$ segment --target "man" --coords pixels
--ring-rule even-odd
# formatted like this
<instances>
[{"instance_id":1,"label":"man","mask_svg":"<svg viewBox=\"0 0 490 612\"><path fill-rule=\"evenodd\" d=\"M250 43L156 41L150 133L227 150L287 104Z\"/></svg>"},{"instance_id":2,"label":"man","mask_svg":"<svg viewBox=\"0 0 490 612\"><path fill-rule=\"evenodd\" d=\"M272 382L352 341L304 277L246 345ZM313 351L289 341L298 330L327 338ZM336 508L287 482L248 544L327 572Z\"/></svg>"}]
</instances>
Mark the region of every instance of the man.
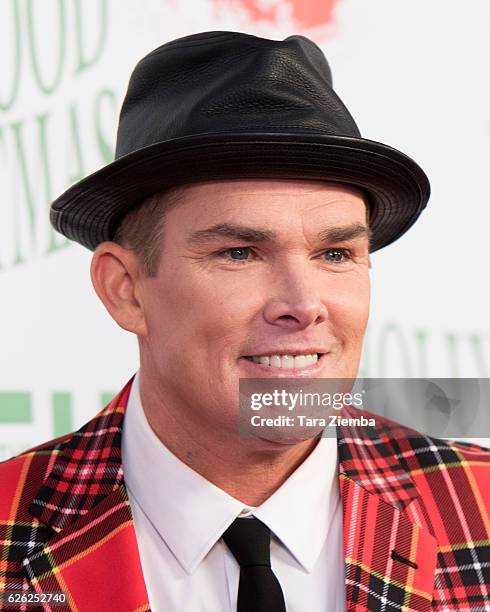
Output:
<instances>
[{"instance_id":1,"label":"man","mask_svg":"<svg viewBox=\"0 0 490 612\"><path fill-rule=\"evenodd\" d=\"M489 611L489 451L478 447L451 444L412 433L382 419L364 429L341 425L334 436L276 435L269 427L250 437L239 434L239 379L354 379L357 373L369 308L369 253L394 241L414 223L430 197L428 179L416 163L397 150L362 138L352 116L332 89L330 70L320 49L301 35L274 41L238 33L208 32L169 42L142 59L133 73L121 113L115 161L67 190L52 206L51 221L60 232L94 251L90 275L99 298L118 325L138 336L141 367L110 404L81 429L27 451L1 465L2 589L41 595L64 592L69 610L296 612L356 610ZM29 609L18 599L3 609Z\"/></svg>"}]
</instances>

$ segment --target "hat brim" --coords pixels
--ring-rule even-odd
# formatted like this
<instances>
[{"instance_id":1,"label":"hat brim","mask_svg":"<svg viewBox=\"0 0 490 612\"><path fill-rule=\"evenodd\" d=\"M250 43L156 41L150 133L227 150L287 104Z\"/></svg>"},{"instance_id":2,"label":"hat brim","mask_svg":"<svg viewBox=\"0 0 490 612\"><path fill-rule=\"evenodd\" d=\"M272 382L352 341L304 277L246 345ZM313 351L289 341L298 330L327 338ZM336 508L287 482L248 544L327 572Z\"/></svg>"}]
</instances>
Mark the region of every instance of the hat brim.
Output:
<instances>
[{"instance_id":1,"label":"hat brim","mask_svg":"<svg viewBox=\"0 0 490 612\"><path fill-rule=\"evenodd\" d=\"M175 185L200 180L211 180L231 178L272 178L313 179L345 183L361 189L367 194L370 207L371 253L393 242L411 227L427 204L431 192L428 178L416 162L398 150L378 142L360 138L292 133L285 134L269 133L239 134L213 133L164 141L138 150L118 159L74 184L51 204L50 220L54 228L67 237L92 250L101 242L112 239L122 217L133 207L149 196Z\"/></svg>"}]
</instances>

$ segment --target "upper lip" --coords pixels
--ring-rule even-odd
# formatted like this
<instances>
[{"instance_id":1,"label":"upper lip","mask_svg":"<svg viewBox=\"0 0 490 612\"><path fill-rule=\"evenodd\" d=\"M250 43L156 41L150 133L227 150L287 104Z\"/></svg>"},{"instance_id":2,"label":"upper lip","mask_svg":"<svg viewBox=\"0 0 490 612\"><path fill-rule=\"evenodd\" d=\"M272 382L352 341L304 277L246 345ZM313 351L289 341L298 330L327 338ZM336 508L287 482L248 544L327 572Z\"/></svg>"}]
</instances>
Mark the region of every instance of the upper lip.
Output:
<instances>
[{"instance_id":1,"label":"upper lip","mask_svg":"<svg viewBox=\"0 0 490 612\"><path fill-rule=\"evenodd\" d=\"M256 357L276 355L303 355L321 353L327 353L326 349L318 348L283 348L281 349L269 349L266 351L260 351L256 353L253 353L243 356L248 357Z\"/></svg>"}]
</instances>

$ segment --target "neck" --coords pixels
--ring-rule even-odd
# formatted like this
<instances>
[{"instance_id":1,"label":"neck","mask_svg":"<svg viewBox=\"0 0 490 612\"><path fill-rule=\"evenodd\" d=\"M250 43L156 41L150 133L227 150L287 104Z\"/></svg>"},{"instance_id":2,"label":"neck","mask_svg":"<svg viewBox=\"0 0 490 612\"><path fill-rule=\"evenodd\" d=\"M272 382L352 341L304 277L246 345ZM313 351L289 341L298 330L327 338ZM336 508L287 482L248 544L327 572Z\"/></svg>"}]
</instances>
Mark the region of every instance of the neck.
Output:
<instances>
[{"instance_id":1,"label":"neck","mask_svg":"<svg viewBox=\"0 0 490 612\"><path fill-rule=\"evenodd\" d=\"M144 374L140 371L140 393L143 409L149 424L155 434L166 447L179 459L209 481L246 505L258 506L274 493L307 457L318 443L318 438L304 440L294 444L285 444L256 440L249 442L242 439L237 432L227 431L218 426L208 426L202 421L196 422L191 418L187 418L190 412L178 408L169 398L162 397L158 390Z\"/></svg>"}]
</instances>

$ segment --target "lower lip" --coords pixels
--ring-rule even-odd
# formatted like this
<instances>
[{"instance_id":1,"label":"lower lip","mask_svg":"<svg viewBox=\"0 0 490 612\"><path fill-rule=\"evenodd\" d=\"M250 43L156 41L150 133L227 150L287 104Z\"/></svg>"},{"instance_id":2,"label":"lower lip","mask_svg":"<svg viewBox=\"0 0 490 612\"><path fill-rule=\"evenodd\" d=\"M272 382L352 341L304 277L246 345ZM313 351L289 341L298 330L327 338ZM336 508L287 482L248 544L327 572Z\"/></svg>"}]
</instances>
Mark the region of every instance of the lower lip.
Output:
<instances>
[{"instance_id":1,"label":"lower lip","mask_svg":"<svg viewBox=\"0 0 490 612\"><path fill-rule=\"evenodd\" d=\"M257 363L244 357L240 357L239 361L246 370L250 373L250 377L254 377L258 378L266 376L275 377L292 377L313 377L319 373L323 366L328 353L323 353L316 362L303 368L281 368L265 364Z\"/></svg>"}]
</instances>

